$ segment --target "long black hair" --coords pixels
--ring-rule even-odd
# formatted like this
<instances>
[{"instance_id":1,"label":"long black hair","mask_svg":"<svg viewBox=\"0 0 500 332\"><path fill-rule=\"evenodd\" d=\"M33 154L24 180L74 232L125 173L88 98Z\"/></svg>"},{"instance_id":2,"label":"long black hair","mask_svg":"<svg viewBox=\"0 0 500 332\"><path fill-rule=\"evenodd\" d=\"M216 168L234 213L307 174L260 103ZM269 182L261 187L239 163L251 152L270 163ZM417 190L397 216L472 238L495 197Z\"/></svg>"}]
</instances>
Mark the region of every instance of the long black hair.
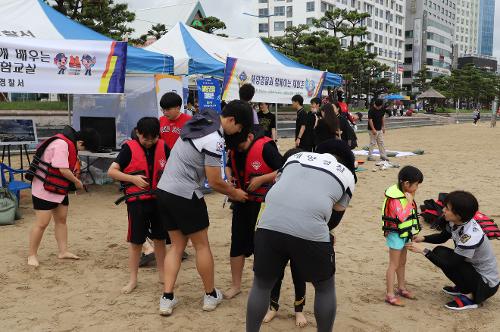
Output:
<instances>
[{"instance_id":1,"label":"long black hair","mask_svg":"<svg viewBox=\"0 0 500 332\"><path fill-rule=\"evenodd\" d=\"M330 103L328 103L321 106L320 111L323 113L322 118L323 119L319 121L323 121L328 129L329 134L333 137L337 137L339 129L339 121L337 116L334 110L334 106Z\"/></svg>"}]
</instances>

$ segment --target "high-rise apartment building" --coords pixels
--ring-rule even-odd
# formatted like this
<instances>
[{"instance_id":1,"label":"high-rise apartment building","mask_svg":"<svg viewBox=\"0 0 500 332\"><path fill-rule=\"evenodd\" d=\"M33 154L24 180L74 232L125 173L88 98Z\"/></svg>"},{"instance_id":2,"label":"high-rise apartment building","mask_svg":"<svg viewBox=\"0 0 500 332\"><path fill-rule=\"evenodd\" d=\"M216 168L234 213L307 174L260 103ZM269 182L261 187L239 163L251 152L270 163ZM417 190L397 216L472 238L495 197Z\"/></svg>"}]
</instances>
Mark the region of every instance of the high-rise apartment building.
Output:
<instances>
[{"instance_id":1,"label":"high-rise apartment building","mask_svg":"<svg viewBox=\"0 0 500 332\"><path fill-rule=\"evenodd\" d=\"M451 75L452 53L452 48L456 17L456 0L408 0L406 8L405 39L404 65L403 80L403 86L407 91L411 90L413 79L418 72L425 67L429 78L435 77L441 75Z\"/></svg>"},{"instance_id":2,"label":"high-rise apartment building","mask_svg":"<svg viewBox=\"0 0 500 332\"><path fill-rule=\"evenodd\" d=\"M482 0L456 0L456 9L454 39L454 45L457 56L460 57L466 54L478 54L478 44L479 28L478 24L479 20L479 2Z\"/></svg>"},{"instance_id":3,"label":"high-rise apartment building","mask_svg":"<svg viewBox=\"0 0 500 332\"><path fill-rule=\"evenodd\" d=\"M479 7L478 30L478 54L483 55L491 56L493 48L494 19L495 9L495 0L479 0Z\"/></svg>"},{"instance_id":4,"label":"high-rise apartment building","mask_svg":"<svg viewBox=\"0 0 500 332\"><path fill-rule=\"evenodd\" d=\"M405 10L405 0L255 0L257 7L256 14L258 18L258 29L260 37L277 36L282 36L286 27L302 24L313 25L313 20L323 17L325 12L337 8L369 13L371 17L367 19L362 24L367 27L368 34L363 39L374 44L370 50L378 55L377 60L389 66L390 70L385 73L386 77L390 77L394 83L400 84L404 50ZM342 39L342 45L346 48L350 40Z\"/></svg>"}]
</instances>

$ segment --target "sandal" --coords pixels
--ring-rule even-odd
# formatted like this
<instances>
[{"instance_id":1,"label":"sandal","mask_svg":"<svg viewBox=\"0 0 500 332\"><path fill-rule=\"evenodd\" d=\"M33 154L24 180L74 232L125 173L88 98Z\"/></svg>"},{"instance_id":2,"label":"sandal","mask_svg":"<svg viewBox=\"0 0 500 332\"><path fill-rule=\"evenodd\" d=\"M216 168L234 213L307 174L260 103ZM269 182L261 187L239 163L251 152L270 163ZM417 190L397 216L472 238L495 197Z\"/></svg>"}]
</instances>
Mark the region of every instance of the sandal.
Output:
<instances>
[{"instance_id":1,"label":"sandal","mask_svg":"<svg viewBox=\"0 0 500 332\"><path fill-rule=\"evenodd\" d=\"M389 304L394 306L398 306L403 307L404 305L404 304L400 299L399 297L395 296L386 295L385 302Z\"/></svg>"},{"instance_id":2,"label":"sandal","mask_svg":"<svg viewBox=\"0 0 500 332\"><path fill-rule=\"evenodd\" d=\"M405 289L397 289L396 292L396 294L403 297L408 299L415 300L416 298L416 297L412 292Z\"/></svg>"}]
</instances>

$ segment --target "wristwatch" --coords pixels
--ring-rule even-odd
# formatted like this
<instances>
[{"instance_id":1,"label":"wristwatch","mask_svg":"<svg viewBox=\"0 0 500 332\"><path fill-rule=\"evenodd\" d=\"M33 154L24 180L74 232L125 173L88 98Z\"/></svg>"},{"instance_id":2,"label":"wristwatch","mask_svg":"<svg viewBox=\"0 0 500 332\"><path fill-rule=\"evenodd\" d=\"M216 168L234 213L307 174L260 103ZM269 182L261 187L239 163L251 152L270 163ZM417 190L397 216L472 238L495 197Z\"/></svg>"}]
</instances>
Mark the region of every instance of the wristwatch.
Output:
<instances>
[{"instance_id":1,"label":"wristwatch","mask_svg":"<svg viewBox=\"0 0 500 332\"><path fill-rule=\"evenodd\" d=\"M432 251L427 248L424 248L423 251L423 255L426 256L428 256L426 255Z\"/></svg>"}]
</instances>

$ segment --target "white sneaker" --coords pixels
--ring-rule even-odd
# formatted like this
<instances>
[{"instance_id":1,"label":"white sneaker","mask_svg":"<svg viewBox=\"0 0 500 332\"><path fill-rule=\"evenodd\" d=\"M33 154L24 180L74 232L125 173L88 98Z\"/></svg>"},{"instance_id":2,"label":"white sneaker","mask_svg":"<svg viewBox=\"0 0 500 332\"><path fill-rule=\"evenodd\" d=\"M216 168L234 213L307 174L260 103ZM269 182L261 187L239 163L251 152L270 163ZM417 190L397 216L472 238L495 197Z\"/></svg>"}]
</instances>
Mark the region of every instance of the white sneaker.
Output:
<instances>
[{"instance_id":1,"label":"white sneaker","mask_svg":"<svg viewBox=\"0 0 500 332\"><path fill-rule=\"evenodd\" d=\"M210 295L204 295L203 304L203 310L206 311L211 311L215 310L218 305L222 302L223 296L221 291L216 288L215 289L217 296L218 297L214 297Z\"/></svg>"},{"instance_id":2,"label":"white sneaker","mask_svg":"<svg viewBox=\"0 0 500 332\"><path fill-rule=\"evenodd\" d=\"M160 310L160 315L167 316L171 315L173 311L173 310L178 304L178 300L174 295L174 298L172 300L166 299L162 296L160 299L160 307L159 312Z\"/></svg>"}]
</instances>

